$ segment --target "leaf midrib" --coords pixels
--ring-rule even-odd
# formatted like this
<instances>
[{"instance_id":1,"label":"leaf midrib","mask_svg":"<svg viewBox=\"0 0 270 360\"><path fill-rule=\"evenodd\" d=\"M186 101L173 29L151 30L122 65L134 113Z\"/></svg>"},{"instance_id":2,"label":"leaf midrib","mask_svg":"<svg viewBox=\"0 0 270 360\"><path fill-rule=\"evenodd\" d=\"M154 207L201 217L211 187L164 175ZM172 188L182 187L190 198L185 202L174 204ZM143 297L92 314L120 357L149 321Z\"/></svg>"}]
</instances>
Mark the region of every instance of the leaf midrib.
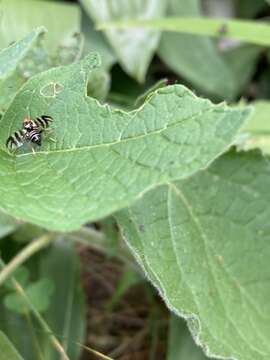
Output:
<instances>
[{"instance_id":1,"label":"leaf midrib","mask_svg":"<svg viewBox=\"0 0 270 360\"><path fill-rule=\"evenodd\" d=\"M136 136L123 139L119 138L117 141L99 144L63 149L47 151L40 151L36 152L35 156L40 155L49 155L59 153L64 154L62 153L85 151L89 151L93 149L113 146L122 143L130 142L134 141L150 136L162 133L168 129L182 125L185 122L191 121L197 117L204 115L210 112L214 112L216 110L210 107L200 111L193 115L186 118L184 118L177 122L170 124L168 124L160 129L151 131L145 134L138 135ZM16 155L17 158L33 155L32 152L27 152L22 154ZM125 129L124 128L121 134L122 135ZM6 153L8 151L4 150Z\"/></svg>"}]
</instances>

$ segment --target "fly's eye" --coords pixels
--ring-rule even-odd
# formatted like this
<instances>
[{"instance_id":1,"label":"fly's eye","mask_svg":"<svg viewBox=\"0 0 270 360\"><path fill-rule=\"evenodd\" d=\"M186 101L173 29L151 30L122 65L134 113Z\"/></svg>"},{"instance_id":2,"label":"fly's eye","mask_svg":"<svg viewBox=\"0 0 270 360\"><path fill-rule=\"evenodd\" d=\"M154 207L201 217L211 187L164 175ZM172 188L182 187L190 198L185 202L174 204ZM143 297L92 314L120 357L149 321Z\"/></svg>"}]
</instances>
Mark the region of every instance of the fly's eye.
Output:
<instances>
[{"instance_id":1,"label":"fly's eye","mask_svg":"<svg viewBox=\"0 0 270 360\"><path fill-rule=\"evenodd\" d=\"M26 118L23 123L24 127L27 128L31 128L32 124L32 121L31 120Z\"/></svg>"}]
</instances>

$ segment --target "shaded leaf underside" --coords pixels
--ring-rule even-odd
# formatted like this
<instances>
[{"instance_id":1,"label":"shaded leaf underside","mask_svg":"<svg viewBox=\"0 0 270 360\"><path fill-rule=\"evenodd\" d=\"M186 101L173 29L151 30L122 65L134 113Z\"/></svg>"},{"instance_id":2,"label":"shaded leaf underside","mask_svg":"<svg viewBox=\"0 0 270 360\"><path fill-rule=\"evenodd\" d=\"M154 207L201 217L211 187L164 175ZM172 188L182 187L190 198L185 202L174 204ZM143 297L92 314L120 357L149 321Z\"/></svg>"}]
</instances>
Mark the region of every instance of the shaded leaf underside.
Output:
<instances>
[{"instance_id":1,"label":"shaded leaf underside","mask_svg":"<svg viewBox=\"0 0 270 360\"><path fill-rule=\"evenodd\" d=\"M249 360L267 360L270 356L269 334L270 330L270 309L268 300L270 292L269 271L270 241L269 210L269 190L270 168L269 161L256 152L238 154L230 153L217 160L208 170L197 174L190 179L167 184L149 192L128 211L123 210L117 216L128 244L149 278L157 288L171 310L187 319L191 330L196 340L209 355L226 359Z\"/></svg>"}]
</instances>

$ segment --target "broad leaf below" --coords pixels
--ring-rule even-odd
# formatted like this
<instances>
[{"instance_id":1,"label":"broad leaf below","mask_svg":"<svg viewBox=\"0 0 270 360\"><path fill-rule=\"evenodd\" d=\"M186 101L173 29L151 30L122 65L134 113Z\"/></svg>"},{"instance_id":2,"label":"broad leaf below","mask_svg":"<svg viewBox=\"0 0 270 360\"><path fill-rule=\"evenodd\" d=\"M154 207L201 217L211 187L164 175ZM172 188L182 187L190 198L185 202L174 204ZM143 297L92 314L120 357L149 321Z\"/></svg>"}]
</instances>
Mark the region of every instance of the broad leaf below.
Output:
<instances>
[{"instance_id":1,"label":"broad leaf below","mask_svg":"<svg viewBox=\"0 0 270 360\"><path fill-rule=\"evenodd\" d=\"M265 360L270 358L269 336L270 332L270 305L268 300L270 295L269 271L270 243L269 207L270 167L269 161L256 152L238 154L231 152L219 159L207 170L197 174L190 179L167 184L149 192L129 210L120 212L117 216L128 244L149 278L157 288L170 309L186 319L196 341L208 355L222 359L253 360Z\"/></svg>"}]
</instances>

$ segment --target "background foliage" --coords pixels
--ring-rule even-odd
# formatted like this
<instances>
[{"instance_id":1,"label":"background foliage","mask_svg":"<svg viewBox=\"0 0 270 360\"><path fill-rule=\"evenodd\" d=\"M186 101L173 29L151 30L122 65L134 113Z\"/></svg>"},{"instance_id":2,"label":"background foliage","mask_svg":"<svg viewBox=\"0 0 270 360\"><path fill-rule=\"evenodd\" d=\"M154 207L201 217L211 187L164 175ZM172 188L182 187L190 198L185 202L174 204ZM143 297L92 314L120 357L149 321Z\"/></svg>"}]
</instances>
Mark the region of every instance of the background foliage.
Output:
<instances>
[{"instance_id":1,"label":"background foliage","mask_svg":"<svg viewBox=\"0 0 270 360\"><path fill-rule=\"evenodd\" d=\"M267 21L270 9L267 1L167 0L122 0L82 1L1 0L0 63L0 256L0 359L160 359L204 359L265 360L270 358L269 277L269 187L270 183L269 152L269 28ZM41 148L34 154L25 146L12 153L4 146L8 137L21 127L24 116L33 118L44 113L53 117L53 143L45 135ZM115 324L108 326L105 320L121 311L121 317L128 310L126 323L142 327L136 336L129 329L122 333ZM140 306L146 306L143 316L138 315ZM109 295L101 291L104 281Z\"/></svg>"}]
</instances>

